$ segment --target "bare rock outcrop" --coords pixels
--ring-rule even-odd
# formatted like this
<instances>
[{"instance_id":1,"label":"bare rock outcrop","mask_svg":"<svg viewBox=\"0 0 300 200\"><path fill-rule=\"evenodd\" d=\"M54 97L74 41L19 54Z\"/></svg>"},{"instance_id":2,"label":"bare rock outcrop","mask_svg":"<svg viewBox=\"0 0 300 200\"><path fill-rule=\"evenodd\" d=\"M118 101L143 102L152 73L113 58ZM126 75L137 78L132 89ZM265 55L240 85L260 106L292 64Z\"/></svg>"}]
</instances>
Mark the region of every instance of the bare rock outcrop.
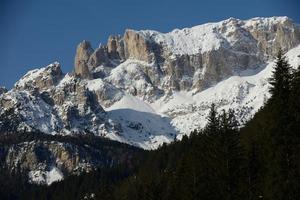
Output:
<instances>
[{"instance_id":1,"label":"bare rock outcrop","mask_svg":"<svg viewBox=\"0 0 300 200\"><path fill-rule=\"evenodd\" d=\"M91 44L87 41L82 41L77 47L75 59L75 74L80 77L84 79L88 79L93 77L92 76L89 69L88 64L89 59L92 54L94 50L92 49Z\"/></svg>"},{"instance_id":2,"label":"bare rock outcrop","mask_svg":"<svg viewBox=\"0 0 300 200\"><path fill-rule=\"evenodd\" d=\"M265 56L273 58L277 55L278 51L280 48L285 52L294 47L300 43L300 27L296 24L288 17L280 17L281 21L276 22L272 22L272 18L255 18L245 23L245 29L251 33L251 34L257 41L258 48L260 49ZM269 25L267 27L265 21L267 21Z\"/></svg>"},{"instance_id":3,"label":"bare rock outcrop","mask_svg":"<svg viewBox=\"0 0 300 200\"><path fill-rule=\"evenodd\" d=\"M89 58L87 65L89 66L89 70L91 71L95 69L97 67L101 65L109 66L113 66L112 65L109 58L108 50L106 46L101 46L95 50L91 55Z\"/></svg>"},{"instance_id":4,"label":"bare rock outcrop","mask_svg":"<svg viewBox=\"0 0 300 200\"><path fill-rule=\"evenodd\" d=\"M151 58L150 56L151 50L149 41L142 35L135 31L131 30L126 30L126 31L123 38L124 42L125 53L125 57L126 59L130 58L147 62L151 62Z\"/></svg>"},{"instance_id":5,"label":"bare rock outcrop","mask_svg":"<svg viewBox=\"0 0 300 200\"><path fill-rule=\"evenodd\" d=\"M111 59L116 59L125 60L125 53L124 46L124 42L121 36L117 35L117 36L110 35L109 37L107 45L109 57Z\"/></svg>"}]
</instances>

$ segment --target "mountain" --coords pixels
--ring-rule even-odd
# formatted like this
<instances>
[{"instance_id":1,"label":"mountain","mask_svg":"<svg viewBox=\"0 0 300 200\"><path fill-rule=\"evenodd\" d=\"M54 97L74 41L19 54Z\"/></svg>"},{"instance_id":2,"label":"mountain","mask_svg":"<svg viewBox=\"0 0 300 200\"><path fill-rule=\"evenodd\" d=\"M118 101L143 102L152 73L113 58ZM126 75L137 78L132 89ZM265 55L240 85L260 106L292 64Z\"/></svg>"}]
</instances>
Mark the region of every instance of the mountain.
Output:
<instances>
[{"instance_id":1,"label":"mountain","mask_svg":"<svg viewBox=\"0 0 300 200\"><path fill-rule=\"evenodd\" d=\"M241 126L253 116L269 97L267 81L273 68L273 60L280 48L287 53L288 58L296 65L300 63L299 59L300 49L300 27L287 17L272 17L241 20L232 18L216 23L210 23L180 30L176 29L168 33L146 30L138 31L127 29L123 36L110 36L106 45L93 49L89 41L84 41L79 44L76 51L74 66L74 72L65 74L61 71L60 64L56 62L43 68L30 71L19 80L11 90L0 93L0 132L32 132L36 131L54 135L90 135L101 136L147 149L155 149L165 142L168 143L204 126L211 103L215 103L218 110L231 108L235 109Z\"/></svg>"},{"instance_id":2,"label":"mountain","mask_svg":"<svg viewBox=\"0 0 300 200\"><path fill-rule=\"evenodd\" d=\"M9 91L1 87L0 92L0 163L2 167L26 175L31 183L50 184L71 175L76 175L99 168L108 168L120 165L131 166L141 150L121 143L125 143L146 149L156 149L164 143L169 143L175 139L180 139L195 129L204 128L211 104L215 103L218 110L234 108L240 126L244 126L270 97L268 80L274 67L274 58L281 47L292 66L297 67L300 63L300 27L287 17L273 17L241 20L232 18L220 22L206 24L165 33L147 30L138 31L126 30L123 36L110 36L106 45L102 45L94 50L88 41L81 42L77 47L74 63L74 71L66 74L62 72L60 64L55 62L45 67L27 72Z\"/></svg>"}]
</instances>

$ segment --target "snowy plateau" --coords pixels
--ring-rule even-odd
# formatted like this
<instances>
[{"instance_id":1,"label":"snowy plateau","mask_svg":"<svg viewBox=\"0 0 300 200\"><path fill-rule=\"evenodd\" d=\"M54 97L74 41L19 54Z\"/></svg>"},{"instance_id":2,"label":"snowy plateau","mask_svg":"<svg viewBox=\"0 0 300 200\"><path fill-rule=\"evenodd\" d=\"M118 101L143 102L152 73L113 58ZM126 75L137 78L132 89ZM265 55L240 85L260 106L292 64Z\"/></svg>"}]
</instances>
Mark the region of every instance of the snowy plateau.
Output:
<instances>
[{"instance_id":1,"label":"snowy plateau","mask_svg":"<svg viewBox=\"0 0 300 200\"><path fill-rule=\"evenodd\" d=\"M211 103L215 103L218 110L233 108L242 127L262 107L269 97L269 90L268 78L271 76L277 51L282 48L291 65L296 68L300 63L300 27L287 17L273 17L269 18L255 18L248 20L240 20L232 18L219 22L206 24L165 33L147 30L137 31L127 29L124 37L111 37L107 46L94 50L85 43L77 48L77 58L85 61L86 65L76 67L75 72L65 74L61 72L59 63L54 63L43 68L30 71L19 80L12 89L0 95L0 113L1 117L0 128L4 126L6 119L16 121L12 130L21 131L35 129L47 134L57 134L66 135L91 133L97 136L101 136L147 149L155 149L164 143L169 143L176 138L181 139L183 135L189 135L192 130L204 128ZM54 168L46 172L34 171L30 172L31 179L36 182L41 181L34 179L44 178L48 184L61 179L62 175L58 169Z\"/></svg>"}]
</instances>

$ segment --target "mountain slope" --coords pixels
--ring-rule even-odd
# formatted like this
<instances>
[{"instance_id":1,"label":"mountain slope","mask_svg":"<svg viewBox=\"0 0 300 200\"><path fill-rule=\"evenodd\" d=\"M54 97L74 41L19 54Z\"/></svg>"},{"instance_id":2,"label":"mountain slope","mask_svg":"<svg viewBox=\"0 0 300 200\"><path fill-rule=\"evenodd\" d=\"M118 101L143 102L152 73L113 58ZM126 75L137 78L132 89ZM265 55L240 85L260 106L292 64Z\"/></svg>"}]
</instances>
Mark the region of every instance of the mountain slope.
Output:
<instances>
[{"instance_id":1,"label":"mountain slope","mask_svg":"<svg viewBox=\"0 0 300 200\"><path fill-rule=\"evenodd\" d=\"M109 111L127 107L131 109L142 111L145 110L150 113L154 112L169 118L172 126L179 135L179 139L183 135L188 134L195 129L199 129L204 127L206 123L206 119L211 103L215 103L218 109L219 110L231 108L235 110L239 121L242 125L252 118L255 113L262 107L269 97L269 85L268 80L271 76L275 62L270 62L270 63L256 70L250 70L244 71L239 75L233 76L203 91L199 92L195 90L187 91L177 91L172 94L172 96L165 96L153 102L145 104L127 102L125 97L114 105L108 108ZM286 53L286 55L289 61L294 68L300 65L300 45ZM135 100L130 100L133 102L141 100L139 98L130 96Z\"/></svg>"}]
</instances>

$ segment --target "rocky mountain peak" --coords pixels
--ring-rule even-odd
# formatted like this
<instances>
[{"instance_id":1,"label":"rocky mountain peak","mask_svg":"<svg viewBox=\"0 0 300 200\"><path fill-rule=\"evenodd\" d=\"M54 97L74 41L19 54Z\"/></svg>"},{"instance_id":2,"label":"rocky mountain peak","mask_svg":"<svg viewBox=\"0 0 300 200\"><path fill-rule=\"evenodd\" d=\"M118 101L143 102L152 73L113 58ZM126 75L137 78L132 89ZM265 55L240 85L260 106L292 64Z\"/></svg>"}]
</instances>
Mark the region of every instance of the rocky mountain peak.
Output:
<instances>
[{"instance_id":1,"label":"rocky mountain peak","mask_svg":"<svg viewBox=\"0 0 300 200\"><path fill-rule=\"evenodd\" d=\"M150 63L151 61L150 52L151 54L151 45L149 41L141 34L133 30L129 29L128 28L125 32L123 39L124 40L125 56L127 59L129 58L147 62Z\"/></svg>"},{"instance_id":2,"label":"rocky mountain peak","mask_svg":"<svg viewBox=\"0 0 300 200\"><path fill-rule=\"evenodd\" d=\"M84 40L77 46L75 60L75 74L80 77L86 79L92 78L91 74L88 67L88 62L90 57L94 50L92 49L91 45L88 41Z\"/></svg>"},{"instance_id":3,"label":"rocky mountain peak","mask_svg":"<svg viewBox=\"0 0 300 200\"><path fill-rule=\"evenodd\" d=\"M300 28L287 17L271 17L269 18L255 18L247 20L242 20L231 18L220 22L203 24L192 28L176 29L168 33L162 33L150 30L143 30L139 31L127 29L122 37L118 36L110 36L107 44L97 49L93 52L91 57L87 56L85 60L89 60L86 67L80 67L85 69L84 77L91 76L105 78L109 76L112 69L127 60L135 60L148 63L154 66L147 69L147 79L151 82L158 83L160 88L167 90L171 89L177 91L196 89L201 91L226 78L247 69L254 69L271 60L275 57L279 48L282 48L285 52L300 43Z\"/></svg>"},{"instance_id":4,"label":"rocky mountain peak","mask_svg":"<svg viewBox=\"0 0 300 200\"><path fill-rule=\"evenodd\" d=\"M47 65L49 66L43 68L30 71L27 73L16 83L14 87L17 89L22 90L34 89L35 88L41 90L48 89L58 84L61 79L62 79L64 75L58 62L54 62L53 64Z\"/></svg>"}]
</instances>

